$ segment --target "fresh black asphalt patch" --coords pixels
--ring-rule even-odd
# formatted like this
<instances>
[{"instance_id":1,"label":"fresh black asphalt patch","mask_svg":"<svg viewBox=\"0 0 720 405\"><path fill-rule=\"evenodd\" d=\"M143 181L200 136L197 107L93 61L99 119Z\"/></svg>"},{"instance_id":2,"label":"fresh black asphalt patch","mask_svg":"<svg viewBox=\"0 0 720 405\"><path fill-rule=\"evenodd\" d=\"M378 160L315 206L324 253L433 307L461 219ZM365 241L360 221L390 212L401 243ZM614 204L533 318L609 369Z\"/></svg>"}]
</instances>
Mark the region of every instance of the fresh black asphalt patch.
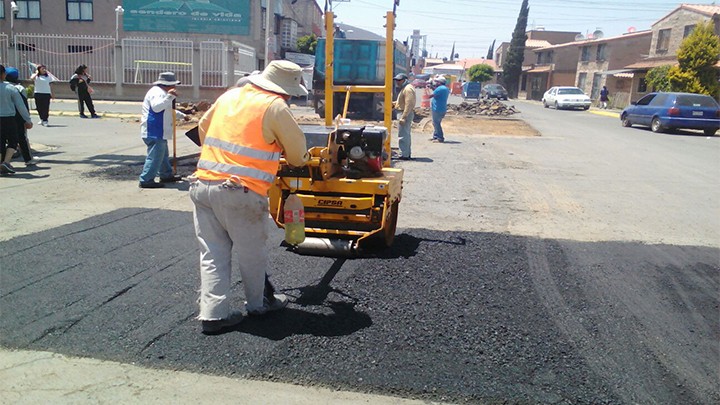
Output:
<instances>
[{"instance_id":1,"label":"fresh black asphalt patch","mask_svg":"<svg viewBox=\"0 0 720 405\"><path fill-rule=\"evenodd\" d=\"M164 210L124 209L0 243L0 345L6 348L40 350L138 364L158 368L286 382L441 401L497 403L718 403L718 386L718 249L619 242L582 242L542 239L493 233L447 232L423 229L399 230L394 247L369 258L339 259L299 256L278 246L272 250L273 280L292 299L288 309L262 318L245 319L234 331L218 336L203 336L196 321L199 255L190 213ZM242 307L242 285L235 273L233 304Z\"/></svg>"}]
</instances>

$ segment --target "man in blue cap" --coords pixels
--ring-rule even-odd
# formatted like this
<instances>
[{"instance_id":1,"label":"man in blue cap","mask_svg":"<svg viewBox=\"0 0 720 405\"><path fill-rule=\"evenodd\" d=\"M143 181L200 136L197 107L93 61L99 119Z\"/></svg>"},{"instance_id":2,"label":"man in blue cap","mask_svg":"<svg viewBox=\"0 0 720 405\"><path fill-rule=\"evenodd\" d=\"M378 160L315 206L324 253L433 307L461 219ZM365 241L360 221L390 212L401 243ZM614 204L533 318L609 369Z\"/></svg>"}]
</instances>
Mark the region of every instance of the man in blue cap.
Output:
<instances>
[{"instance_id":1,"label":"man in blue cap","mask_svg":"<svg viewBox=\"0 0 720 405\"><path fill-rule=\"evenodd\" d=\"M26 166L27 167L35 166L38 162L35 158L32 157L30 146L27 134L27 129L24 128L25 119L22 116L20 112L16 110L16 116L15 114L18 141L18 145ZM26 89L19 80L19 73L17 69L13 67L6 67L6 81L13 84L20 93L22 97L23 103L29 112L29 106Z\"/></svg>"},{"instance_id":2,"label":"man in blue cap","mask_svg":"<svg viewBox=\"0 0 720 405\"><path fill-rule=\"evenodd\" d=\"M24 128L29 129L33 126L30 114L23 102L21 94L13 84L6 82L6 70L4 66L0 64L0 146L2 157L0 164L0 174L6 175L16 173L10 162L17 148L18 140L18 134L17 123L15 117L18 111L24 120Z\"/></svg>"}]
</instances>

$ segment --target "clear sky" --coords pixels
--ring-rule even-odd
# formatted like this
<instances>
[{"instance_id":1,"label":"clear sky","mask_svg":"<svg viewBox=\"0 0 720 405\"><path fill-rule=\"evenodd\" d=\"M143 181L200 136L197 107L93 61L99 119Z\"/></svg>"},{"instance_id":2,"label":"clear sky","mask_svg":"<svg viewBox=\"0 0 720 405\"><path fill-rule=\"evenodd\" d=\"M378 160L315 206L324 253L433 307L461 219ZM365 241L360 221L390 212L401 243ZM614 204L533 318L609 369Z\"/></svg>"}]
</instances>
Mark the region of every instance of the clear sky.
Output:
<instances>
[{"instance_id":1,"label":"clear sky","mask_svg":"<svg viewBox=\"0 0 720 405\"><path fill-rule=\"evenodd\" d=\"M418 28L422 35L427 35L427 49L432 56L449 57L453 44L460 58L474 58L485 57L493 40L497 40L496 47L501 43L510 41L519 13L522 0L400 0L397 15L395 37L399 40L405 40ZM682 2L667 0L529 0L528 30L541 26L550 31L569 31L580 32L584 35L599 28L606 37L621 35L633 26L637 31L650 29L651 25L679 6ZM347 2L333 1L333 9L339 22L355 26L385 36L384 17L386 12L392 10L393 0L351 0ZM713 1L697 0L685 2L689 4L713 4ZM325 0L316 0L323 10Z\"/></svg>"}]
</instances>

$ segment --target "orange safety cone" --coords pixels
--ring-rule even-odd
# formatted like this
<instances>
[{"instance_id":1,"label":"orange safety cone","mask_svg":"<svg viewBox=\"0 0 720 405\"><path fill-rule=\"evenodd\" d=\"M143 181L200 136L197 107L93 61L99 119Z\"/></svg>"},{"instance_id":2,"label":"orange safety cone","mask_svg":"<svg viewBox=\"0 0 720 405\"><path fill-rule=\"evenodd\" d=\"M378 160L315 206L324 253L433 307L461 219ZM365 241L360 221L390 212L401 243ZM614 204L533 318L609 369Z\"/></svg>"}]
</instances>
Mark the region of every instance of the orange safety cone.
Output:
<instances>
[{"instance_id":1,"label":"orange safety cone","mask_svg":"<svg viewBox=\"0 0 720 405\"><path fill-rule=\"evenodd\" d=\"M429 109L430 107L430 100L431 98L428 89L425 89L425 91L422 96L421 103L421 108Z\"/></svg>"}]
</instances>

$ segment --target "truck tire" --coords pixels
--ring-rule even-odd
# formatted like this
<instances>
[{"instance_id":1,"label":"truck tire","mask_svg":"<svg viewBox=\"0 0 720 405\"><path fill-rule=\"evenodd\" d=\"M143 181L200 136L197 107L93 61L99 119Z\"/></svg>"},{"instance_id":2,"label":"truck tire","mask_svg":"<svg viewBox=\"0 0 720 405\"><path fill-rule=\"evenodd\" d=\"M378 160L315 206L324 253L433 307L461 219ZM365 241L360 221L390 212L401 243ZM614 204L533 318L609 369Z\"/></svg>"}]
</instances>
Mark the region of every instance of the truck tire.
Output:
<instances>
[{"instance_id":1,"label":"truck tire","mask_svg":"<svg viewBox=\"0 0 720 405\"><path fill-rule=\"evenodd\" d=\"M383 121L384 119L384 100L378 98L374 98L376 99L373 99L373 104L372 119L378 121Z\"/></svg>"},{"instance_id":2,"label":"truck tire","mask_svg":"<svg viewBox=\"0 0 720 405\"><path fill-rule=\"evenodd\" d=\"M315 110L319 117L324 119L325 117L325 102L323 101L318 101L316 104Z\"/></svg>"}]
</instances>

